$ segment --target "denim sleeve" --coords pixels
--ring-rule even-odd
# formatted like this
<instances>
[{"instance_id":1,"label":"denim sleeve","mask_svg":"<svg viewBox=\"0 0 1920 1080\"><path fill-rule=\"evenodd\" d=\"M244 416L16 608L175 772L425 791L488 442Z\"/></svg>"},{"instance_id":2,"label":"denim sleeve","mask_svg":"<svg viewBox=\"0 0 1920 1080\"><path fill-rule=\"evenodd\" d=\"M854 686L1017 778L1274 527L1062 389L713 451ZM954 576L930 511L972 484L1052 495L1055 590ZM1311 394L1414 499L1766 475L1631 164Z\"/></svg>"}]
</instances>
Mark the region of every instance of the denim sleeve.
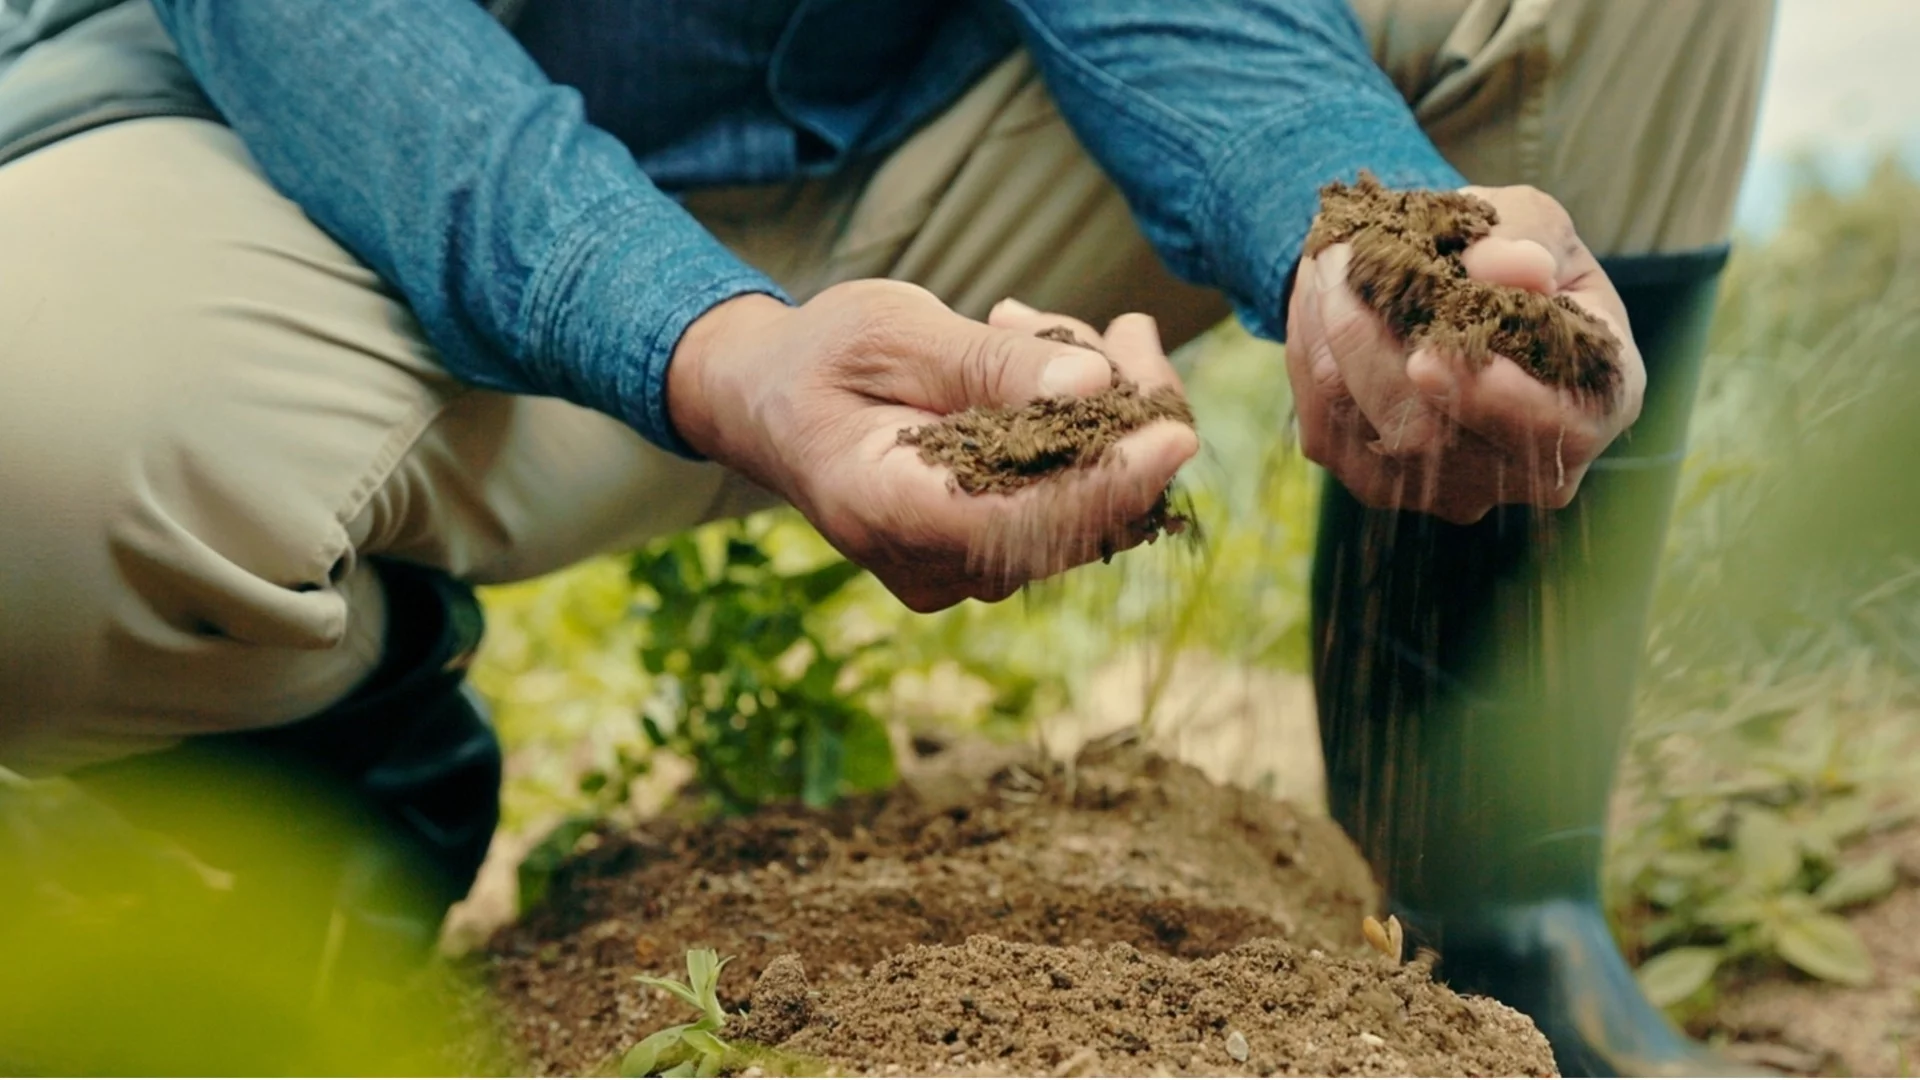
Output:
<instances>
[{"instance_id":1,"label":"denim sleeve","mask_svg":"<svg viewBox=\"0 0 1920 1080\"><path fill-rule=\"evenodd\" d=\"M1008 0L1066 120L1124 193L1147 236L1176 275L1226 291L1251 331L1283 341L1287 284L1317 209L1319 187L1369 168L1391 187L1453 188L1465 183L1421 131L1396 88L1373 61L1361 27L1346 0Z\"/></svg>"},{"instance_id":2,"label":"denim sleeve","mask_svg":"<svg viewBox=\"0 0 1920 1080\"><path fill-rule=\"evenodd\" d=\"M724 299L753 292L781 296L777 285L739 261L647 179L623 144L585 121L578 93L550 82L509 33L469 0L154 0L188 67L276 185L406 298L451 374L469 383L509 392L560 397L622 419L659 446L690 455L670 425L666 401L666 367L685 328Z\"/></svg>"}]
</instances>

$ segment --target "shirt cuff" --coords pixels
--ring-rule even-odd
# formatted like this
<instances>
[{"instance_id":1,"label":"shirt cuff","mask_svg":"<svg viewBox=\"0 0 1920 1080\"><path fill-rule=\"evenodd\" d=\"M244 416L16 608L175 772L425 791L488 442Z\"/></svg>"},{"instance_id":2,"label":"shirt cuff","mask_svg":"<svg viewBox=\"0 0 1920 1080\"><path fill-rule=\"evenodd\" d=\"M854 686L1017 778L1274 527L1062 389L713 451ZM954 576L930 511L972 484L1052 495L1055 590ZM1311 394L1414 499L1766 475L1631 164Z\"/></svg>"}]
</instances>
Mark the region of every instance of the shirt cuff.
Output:
<instances>
[{"instance_id":1,"label":"shirt cuff","mask_svg":"<svg viewBox=\"0 0 1920 1080\"><path fill-rule=\"evenodd\" d=\"M1209 173L1199 207L1204 249L1212 255L1211 279L1227 292L1241 321L1255 335L1277 342L1286 340L1287 289L1318 208L1320 187L1336 179L1355 183L1361 170L1371 170L1388 188L1453 190L1467 183L1441 156L1402 102L1349 97L1320 99L1269 118L1234 140Z\"/></svg>"},{"instance_id":2,"label":"shirt cuff","mask_svg":"<svg viewBox=\"0 0 1920 1080\"><path fill-rule=\"evenodd\" d=\"M791 304L791 298L768 277L742 262L684 211L665 199L630 199L625 206L598 206L556 247L556 255L532 285L527 303L529 335L536 363L561 387L563 397L623 420L656 446L688 459L700 458L672 426L667 400L667 370L679 341L694 321L721 302L748 294L766 294ZM592 378L568 378L568 372L592 373Z\"/></svg>"}]
</instances>

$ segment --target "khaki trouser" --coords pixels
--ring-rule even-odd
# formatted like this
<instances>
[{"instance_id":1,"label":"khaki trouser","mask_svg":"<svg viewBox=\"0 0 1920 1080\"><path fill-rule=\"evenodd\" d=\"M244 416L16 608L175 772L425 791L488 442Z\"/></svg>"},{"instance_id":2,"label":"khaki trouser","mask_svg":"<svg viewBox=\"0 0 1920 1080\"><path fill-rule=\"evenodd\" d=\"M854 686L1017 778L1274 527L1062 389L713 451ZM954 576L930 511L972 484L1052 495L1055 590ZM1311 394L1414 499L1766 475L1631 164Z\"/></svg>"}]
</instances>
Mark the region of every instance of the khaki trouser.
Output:
<instances>
[{"instance_id":1,"label":"khaki trouser","mask_svg":"<svg viewBox=\"0 0 1920 1080\"><path fill-rule=\"evenodd\" d=\"M766 501L718 468L666 456L615 421L565 403L472 390L449 379L397 297L268 185L228 130L196 120L146 119L95 130L0 168L0 720L0 764L33 775L163 747L183 736L290 722L338 701L371 671L382 649L384 601L366 556L413 559L480 583L519 579ZM1444 152L1479 184L1531 183L1559 196L1601 254L1679 251L1724 239L1750 137L1771 11L1770 0L1356 0L1377 51ZM1225 316L1219 296L1171 280L1130 222L1121 198L1074 142L1024 56L1011 59L879 166L816 183L698 194L690 205L715 233L802 298L836 281L884 275L917 281L976 318L1005 296L1098 322L1130 309L1154 313L1172 346Z\"/></svg>"}]
</instances>

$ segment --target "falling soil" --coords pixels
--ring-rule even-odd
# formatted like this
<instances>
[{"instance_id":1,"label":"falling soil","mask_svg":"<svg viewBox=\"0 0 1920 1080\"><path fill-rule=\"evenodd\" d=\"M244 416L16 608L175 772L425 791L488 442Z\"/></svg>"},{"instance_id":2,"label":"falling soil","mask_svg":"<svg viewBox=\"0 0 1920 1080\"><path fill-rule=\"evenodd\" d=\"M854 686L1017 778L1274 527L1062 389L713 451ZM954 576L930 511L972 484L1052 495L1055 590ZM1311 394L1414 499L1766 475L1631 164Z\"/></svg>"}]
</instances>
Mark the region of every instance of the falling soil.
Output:
<instances>
[{"instance_id":1,"label":"falling soil","mask_svg":"<svg viewBox=\"0 0 1920 1080\"><path fill-rule=\"evenodd\" d=\"M724 970L719 995L734 1017L726 1034L850 1074L1551 1074L1547 1044L1519 1014L1431 983L1424 962L1397 966L1364 946L1359 926L1377 899L1363 863L1334 825L1249 792L1212 785L1197 772L1123 745L1092 750L1073 764L1042 765L1024 752L967 747L915 762L898 790L824 811L780 809L719 823L652 822L636 830L595 835L558 871L544 905L492 941L490 975L532 1071L550 1075L604 1072L642 1035L689 1018L683 1005L634 981L636 974L677 975L686 948L709 946L737 958Z\"/></svg>"},{"instance_id":2,"label":"falling soil","mask_svg":"<svg viewBox=\"0 0 1920 1080\"><path fill-rule=\"evenodd\" d=\"M956 487L970 495L1007 494L1069 471L1094 468L1106 461L1112 448L1126 436L1156 421L1171 420L1192 427L1195 419L1182 393L1170 386L1144 390L1122 376L1115 365L1111 387L1088 397L1043 397L1020 407L976 407L900 433L899 444L917 448L924 463L949 469ZM1186 516L1172 510L1170 487L1139 527L1149 538L1162 531L1178 533L1187 523ZM1040 338L1092 349L1065 327L1039 331Z\"/></svg>"},{"instance_id":3,"label":"falling soil","mask_svg":"<svg viewBox=\"0 0 1920 1080\"><path fill-rule=\"evenodd\" d=\"M1482 199L1458 192L1390 191L1364 171L1358 184L1330 183L1321 192L1321 210L1307 238L1305 252L1310 258L1339 243L1353 245L1347 281L1361 300L1384 320L1397 338L1413 347L1430 347L1458 357L1477 370L1499 355L1507 357L1548 385L1567 389L1582 399L1611 400L1620 386L1619 341L1608 327L1569 299L1469 279L1462 257L1467 247L1490 234L1499 221L1496 209Z\"/></svg>"}]
</instances>

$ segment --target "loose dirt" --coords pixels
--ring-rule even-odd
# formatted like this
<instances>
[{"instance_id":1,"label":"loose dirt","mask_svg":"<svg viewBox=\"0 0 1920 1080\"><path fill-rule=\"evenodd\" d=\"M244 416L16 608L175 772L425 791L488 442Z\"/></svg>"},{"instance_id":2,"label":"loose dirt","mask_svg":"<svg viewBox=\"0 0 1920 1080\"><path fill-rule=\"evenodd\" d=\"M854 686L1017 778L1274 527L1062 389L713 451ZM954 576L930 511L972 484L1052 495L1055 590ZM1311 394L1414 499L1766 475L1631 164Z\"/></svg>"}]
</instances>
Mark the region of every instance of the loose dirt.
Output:
<instances>
[{"instance_id":1,"label":"loose dirt","mask_svg":"<svg viewBox=\"0 0 1920 1080\"><path fill-rule=\"evenodd\" d=\"M1009 494L1063 473L1101 466L1121 439L1155 421L1170 420L1192 427L1195 419L1183 395L1171 386L1147 389L1122 377L1116 365L1111 388L1087 397L1045 397L1018 407L976 407L900 433L899 444L916 448L925 463L950 470L955 487L971 495ZM1190 519L1173 508L1175 493L1170 487L1138 527L1148 537L1183 531ZM1092 349L1064 327L1040 331L1041 338Z\"/></svg>"},{"instance_id":2,"label":"loose dirt","mask_svg":"<svg viewBox=\"0 0 1920 1080\"><path fill-rule=\"evenodd\" d=\"M719 985L724 1005L747 1013L729 1032L855 1074L1551 1074L1547 1044L1519 1014L1431 983L1424 962L1396 966L1363 945L1359 925L1377 900L1363 863L1334 825L1127 746L1093 748L1073 764L1042 764L1025 751L963 748L909 764L909 779L894 792L819 812L785 808L718 824L656 821L630 832L596 835L557 874L544 905L491 942L490 976L531 1070L550 1075L605 1072L637 1038L686 1018L684 1006L633 981L634 974L678 975L686 948L705 946L736 957Z\"/></svg>"},{"instance_id":3,"label":"loose dirt","mask_svg":"<svg viewBox=\"0 0 1920 1080\"><path fill-rule=\"evenodd\" d=\"M1469 245L1491 234L1499 219L1496 209L1482 199L1456 192L1388 191L1371 174L1363 173L1357 186L1336 182L1323 187L1321 211L1307 238L1305 252L1310 258L1339 243L1353 245L1348 282L1362 301L1385 321L1397 338L1413 347L1431 347L1458 357L1476 370L1504 355L1542 381L1585 398L1609 400L1619 388L1619 342L1606 325L1569 299L1469 279L1462 255Z\"/></svg>"}]
</instances>

